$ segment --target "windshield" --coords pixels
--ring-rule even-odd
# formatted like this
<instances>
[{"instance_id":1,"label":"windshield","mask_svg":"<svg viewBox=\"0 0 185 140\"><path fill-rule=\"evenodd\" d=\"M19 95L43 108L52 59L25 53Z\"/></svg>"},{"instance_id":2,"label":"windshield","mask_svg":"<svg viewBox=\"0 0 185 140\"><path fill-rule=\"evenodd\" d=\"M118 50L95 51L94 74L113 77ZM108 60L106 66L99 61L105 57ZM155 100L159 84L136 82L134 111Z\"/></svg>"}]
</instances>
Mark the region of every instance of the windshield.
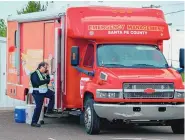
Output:
<instances>
[{"instance_id":1,"label":"windshield","mask_svg":"<svg viewBox=\"0 0 185 140\"><path fill-rule=\"evenodd\" d=\"M118 67L131 68L167 68L168 66L166 60L163 55L156 47L157 46L147 45L98 45L97 52L97 65L103 67L110 67L114 68Z\"/></svg>"}]
</instances>

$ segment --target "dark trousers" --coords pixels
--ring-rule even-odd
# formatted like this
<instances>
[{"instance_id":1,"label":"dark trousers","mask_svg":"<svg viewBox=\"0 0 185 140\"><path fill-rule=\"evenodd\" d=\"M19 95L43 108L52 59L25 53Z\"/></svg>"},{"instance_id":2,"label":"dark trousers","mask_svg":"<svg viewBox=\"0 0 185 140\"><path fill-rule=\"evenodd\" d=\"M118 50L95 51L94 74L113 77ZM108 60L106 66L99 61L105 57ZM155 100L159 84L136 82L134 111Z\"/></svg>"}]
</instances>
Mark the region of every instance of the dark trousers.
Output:
<instances>
[{"instance_id":1,"label":"dark trousers","mask_svg":"<svg viewBox=\"0 0 185 140\"><path fill-rule=\"evenodd\" d=\"M44 100L44 98L48 98L50 99L49 102L48 107L48 111L52 111L54 107L55 99L54 93L55 94L52 90L48 89L47 93L40 93L37 91L33 91L32 95L34 99L36 104L36 109L35 107L34 113L32 119L32 123L37 123L39 119L41 112Z\"/></svg>"}]
</instances>

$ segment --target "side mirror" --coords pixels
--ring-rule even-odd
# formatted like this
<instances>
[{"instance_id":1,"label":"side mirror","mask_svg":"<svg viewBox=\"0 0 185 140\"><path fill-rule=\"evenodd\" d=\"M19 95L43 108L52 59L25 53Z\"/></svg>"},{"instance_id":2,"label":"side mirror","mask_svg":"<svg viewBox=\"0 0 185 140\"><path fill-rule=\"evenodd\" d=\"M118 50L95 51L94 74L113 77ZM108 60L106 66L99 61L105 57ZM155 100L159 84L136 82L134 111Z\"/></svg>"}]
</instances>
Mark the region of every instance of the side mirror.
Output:
<instances>
[{"instance_id":1,"label":"side mirror","mask_svg":"<svg viewBox=\"0 0 185 140\"><path fill-rule=\"evenodd\" d=\"M181 48L179 54L179 56L180 68L184 68L184 48Z\"/></svg>"},{"instance_id":2,"label":"side mirror","mask_svg":"<svg viewBox=\"0 0 185 140\"><path fill-rule=\"evenodd\" d=\"M71 49L71 65L74 66L78 66L79 64L79 47L77 46L73 46Z\"/></svg>"}]
</instances>

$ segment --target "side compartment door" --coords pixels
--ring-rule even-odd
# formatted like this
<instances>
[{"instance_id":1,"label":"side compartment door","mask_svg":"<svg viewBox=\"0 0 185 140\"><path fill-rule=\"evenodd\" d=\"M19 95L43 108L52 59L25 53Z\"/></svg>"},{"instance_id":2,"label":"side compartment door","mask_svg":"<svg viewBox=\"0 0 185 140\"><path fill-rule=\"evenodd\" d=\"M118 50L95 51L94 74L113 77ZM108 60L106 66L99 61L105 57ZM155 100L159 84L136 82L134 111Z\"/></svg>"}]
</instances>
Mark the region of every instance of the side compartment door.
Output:
<instances>
[{"instance_id":1,"label":"side compartment door","mask_svg":"<svg viewBox=\"0 0 185 140\"><path fill-rule=\"evenodd\" d=\"M44 33L43 22L29 22L27 23L22 23L16 24L18 34L15 33L13 25L10 25L12 24L11 22L8 26L8 38L9 38L8 42L8 46L12 46L13 42L13 39L16 41L17 47L14 55L11 53L8 54L8 77L7 81L8 83L7 94L11 97L20 100L24 100L25 98L24 89L29 87L29 78L30 72L34 71L37 67L39 63L43 61L43 48L44 44L43 43ZM18 72L14 77L10 74L12 66L13 63L13 66L17 68Z\"/></svg>"},{"instance_id":2,"label":"side compartment door","mask_svg":"<svg viewBox=\"0 0 185 140\"><path fill-rule=\"evenodd\" d=\"M36 71L35 70L40 62L42 62L44 57L44 49L43 51L44 45L44 26L43 22L31 22L29 23L22 23L21 28L21 35L20 33L21 39L20 38L21 42L20 41L21 47L21 83L24 87L28 87L29 85L29 76L30 72Z\"/></svg>"},{"instance_id":3,"label":"side compartment door","mask_svg":"<svg viewBox=\"0 0 185 140\"><path fill-rule=\"evenodd\" d=\"M61 31L60 24L56 22L58 21L53 20L52 21L48 21L44 23L44 60L49 63L49 69L50 73L51 81L49 85L49 88L55 92L55 107L53 108L57 109L61 108L61 98L62 98L61 94L60 77L61 73L60 72L60 63L61 65L60 58L60 50L61 46L60 43ZM46 102L47 104L49 100L47 100Z\"/></svg>"}]
</instances>

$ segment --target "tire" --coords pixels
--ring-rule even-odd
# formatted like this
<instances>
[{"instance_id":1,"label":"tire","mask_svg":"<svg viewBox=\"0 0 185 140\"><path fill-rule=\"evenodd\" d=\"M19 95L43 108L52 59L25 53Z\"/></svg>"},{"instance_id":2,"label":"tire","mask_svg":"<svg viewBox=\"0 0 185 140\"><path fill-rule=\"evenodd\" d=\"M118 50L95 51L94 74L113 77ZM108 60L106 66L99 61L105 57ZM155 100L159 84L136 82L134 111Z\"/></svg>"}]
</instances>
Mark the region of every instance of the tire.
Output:
<instances>
[{"instance_id":1,"label":"tire","mask_svg":"<svg viewBox=\"0 0 185 140\"><path fill-rule=\"evenodd\" d=\"M82 112L79 117L81 118L79 118L80 120L80 125L83 125L84 127L84 112Z\"/></svg>"},{"instance_id":2,"label":"tire","mask_svg":"<svg viewBox=\"0 0 185 140\"><path fill-rule=\"evenodd\" d=\"M171 125L171 128L174 134L184 134L184 119L180 119L182 120L174 120Z\"/></svg>"},{"instance_id":3,"label":"tire","mask_svg":"<svg viewBox=\"0 0 185 140\"><path fill-rule=\"evenodd\" d=\"M100 118L99 118L94 110L94 105L93 107L94 101L93 99L87 99L85 103L84 119L84 123L85 127L87 133L91 135L95 134L99 134L100 132Z\"/></svg>"}]
</instances>

